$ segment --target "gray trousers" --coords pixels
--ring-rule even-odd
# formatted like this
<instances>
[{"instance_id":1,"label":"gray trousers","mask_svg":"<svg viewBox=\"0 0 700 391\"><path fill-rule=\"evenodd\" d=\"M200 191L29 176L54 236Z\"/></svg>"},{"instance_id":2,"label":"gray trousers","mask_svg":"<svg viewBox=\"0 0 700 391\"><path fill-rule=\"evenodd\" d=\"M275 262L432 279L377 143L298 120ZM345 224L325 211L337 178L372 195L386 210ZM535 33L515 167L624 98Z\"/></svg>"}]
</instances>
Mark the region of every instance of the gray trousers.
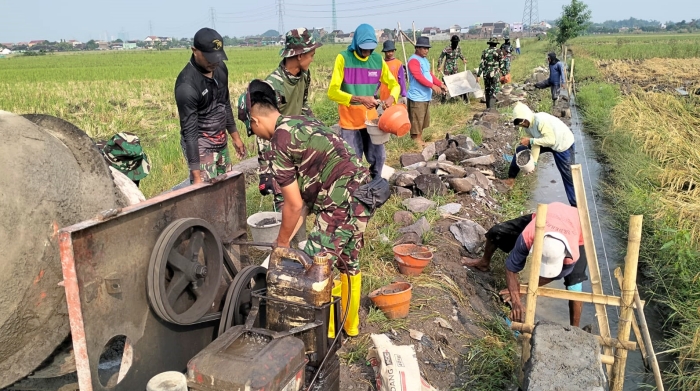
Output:
<instances>
[{"instance_id":1,"label":"gray trousers","mask_svg":"<svg viewBox=\"0 0 700 391\"><path fill-rule=\"evenodd\" d=\"M354 152L361 162L363 154L370 165L370 171L372 179L380 177L386 158L385 146L372 144L371 140L366 128L365 129L353 130L341 129L341 136L354 150Z\"/></svg>"},{"instance_id":2,"label":"gray trousers","mask_svg":"<svg viewBox=\"0 0 700 391\"><path fill-rule=\"evenodd\" d=\"M557 101L559 97L560 93L560 84L557 84L551 83L549 79L537 83L536 82L535 87L539 89L543 89L549 87L551 92L551 96L553 101Z\"/></svg>"}]
</instances>

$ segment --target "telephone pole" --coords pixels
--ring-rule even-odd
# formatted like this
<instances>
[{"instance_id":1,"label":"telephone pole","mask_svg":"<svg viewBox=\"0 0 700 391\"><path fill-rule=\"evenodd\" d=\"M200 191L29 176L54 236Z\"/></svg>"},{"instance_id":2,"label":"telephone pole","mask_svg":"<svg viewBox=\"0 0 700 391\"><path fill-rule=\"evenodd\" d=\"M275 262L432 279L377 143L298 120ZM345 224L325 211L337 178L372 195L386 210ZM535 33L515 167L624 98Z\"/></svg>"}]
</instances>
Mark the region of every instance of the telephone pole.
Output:
<instances>
[{"instance_id":1,"label":"telephone pole","mask_svg":"<svg viewBox=\"0 0 700 391\"><path fill-rule=\"evenodd\" d=\"M533 25L539 23L538 6L538 0L525 0L525 6L523 14L523 25L527 24L528 26L529 36L533 35L532 34Z\"/></svg>"},{"instance_id":2,"label":"telephone pole","mask_svg":"<svg viewBox=\"0 0 700 391\"><path fill-rule=\"evenodd\" d=\"M215 16L215 10L212 6L210 9L210 21L211 27L212 29L216 29L215 22L216 17Z\"/></svg>"},{"instance_id":3,"label":"telephone pole","mask_svg":"<svg viewBox=\"0 0 700 391\"><path fill-rule=\"evenodd\" d=\"M334 0L332 0L332 31L336 31L337 29L337 24L336 5L336 1Z\"/></svg>"},{"instance_id":4,"label":"telephone pole","mask_svg":"<svg viewBox=\"0 0 700 391\"><path fill-rule=\"evenodd\" d=\"M277 0L278 25L278 31L280 35L285 35L284 24L283 16L284 12L284 7L283 0Z\"/></svg>"}]
</instances>

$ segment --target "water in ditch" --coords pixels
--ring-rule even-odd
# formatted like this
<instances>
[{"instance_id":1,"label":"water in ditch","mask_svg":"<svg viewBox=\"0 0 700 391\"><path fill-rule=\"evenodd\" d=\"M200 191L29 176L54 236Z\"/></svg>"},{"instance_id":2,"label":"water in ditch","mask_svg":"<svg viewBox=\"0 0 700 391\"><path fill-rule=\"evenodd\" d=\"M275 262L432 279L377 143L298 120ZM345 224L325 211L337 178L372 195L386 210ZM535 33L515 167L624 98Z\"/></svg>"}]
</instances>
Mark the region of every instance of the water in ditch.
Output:
<instances>
[{"instance_id":1,"label":"water in ditch","mask_svg":"<svg viewBox=\"0 0 700 391\"><path fill-rule=\"evenodd\" d=\"M581 118L575 107L572 107L572 121L571 128L575 137L576 163L582 166L585 188L604 293L608 295L620 295L619 285L613 274L615 268L619 267L623 269L627 243L622 234L613 229L613 215L607 212L607 207L600 190L600 185L605 179L603 175L604 167L599 163L594 148L594 141L584 131ZM550 155L544 155L536 172L537 178L536 187L533 192L531 208L534 212L538 203L562 202L568 204L560 175ZM638 350L629 352L624 386L625 391L637 390L648 384L654 384L653 374L645 370L641 354ZM568 305L564 300L545 298L538 298L536 319L553 321L562 324L569 324ZM661 341L660 323L651 307L647 308L645 313L656 352L660 350L657 341ZM580 327L593 324L593 329L598 330L594 304L584 304ZM611 306L606 306L612 336L616 338L618 329L619 308ZM562 281L555 281L547 285L554 288L565 289ZM583 292L591 292L590 280L583 283ZM634 340L634 333L631 331L631 339Z\"/></svg>"}]
</instances>

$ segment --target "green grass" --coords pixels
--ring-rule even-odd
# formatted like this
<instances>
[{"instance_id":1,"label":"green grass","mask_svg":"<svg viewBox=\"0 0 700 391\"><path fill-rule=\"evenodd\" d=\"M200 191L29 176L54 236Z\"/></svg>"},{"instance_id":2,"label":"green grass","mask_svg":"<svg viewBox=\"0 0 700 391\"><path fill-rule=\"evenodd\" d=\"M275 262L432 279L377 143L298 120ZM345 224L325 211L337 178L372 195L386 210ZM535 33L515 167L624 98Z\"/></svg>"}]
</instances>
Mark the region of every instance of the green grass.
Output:
<instances>
[{"instance_id":1,"label":"green grass","mask_svg":"<svg viewBox=\"0 0 700 391\"><path fill-rule=\"evenodd\" d=\"M636 60L658 57L663 58L687 58L700 57L700 46L698 42L700 34L680 34L676 35L650 34L651 35L627 36L587 36L576 38L570 42L570 46L576 47L576 54L585 53L596 59L613 59Z\"/></svg>"},{"instance_id":2,"label":"green grass","mask_svg":"<svg viewBox=\"0 0 700 391\"><path fill-rule=\"evenodd\" d=\"M585 129L597 139L598 149L607 166L605 183L603 189L619 233L626 237L629 215L644 214L643 236L640 256L644 269L644 285L640 286L651 299L665 307L665 329L669 336L663 343L664 347L677 358L674 365L663 374L669 388L676 390L700 390L700 280L700 256L698 252L698 243L692 240L689 232L678 229L678 218L673 208L665 207L661 199L664 189L659 179L663 173L664 159L654 158L643 151L643 140L637 139L627 128L614 126L612 112L618 103L631 97L621 95L619 87L601 82L600 76L589 70L591 78L579 86L577 101L583 114ZM639 39L633 45L646 45L645 50L650 55L669 55L667 49L659 46L660 41L649 42ZM654 114L659 122L672 113L659 112ZM693 159L689 159L687 164L698 164ZM592 62L589 57L580 63ZM604 56L603 48L596 53ZM577 64L582 58L577 56Z\"/></svg>"}]
</instances>

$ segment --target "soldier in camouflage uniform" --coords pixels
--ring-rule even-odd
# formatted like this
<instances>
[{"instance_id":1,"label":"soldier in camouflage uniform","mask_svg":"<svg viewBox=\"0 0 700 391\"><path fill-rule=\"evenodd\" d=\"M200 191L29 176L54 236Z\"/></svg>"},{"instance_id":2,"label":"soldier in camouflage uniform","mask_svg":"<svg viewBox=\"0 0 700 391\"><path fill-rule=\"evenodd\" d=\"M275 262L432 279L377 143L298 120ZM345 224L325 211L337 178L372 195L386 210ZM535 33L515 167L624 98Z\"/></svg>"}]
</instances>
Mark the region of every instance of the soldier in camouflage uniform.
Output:
<instances>
[{"instance_id":1,"label":"soldier in camouflage uniform","mask_svg":"<svg viewBox=\"0 0 700 391\"><path fill-rule=\"evenodd\" d=\"M495 36L488 40L489 48L483 51L481 58L481 62L477 74L477 83L480 77L484 77L485 96L487 109L491 108L493 104L493 97L501 75L506 75L503 71L504 67L503 62L503 57L497 48L498 40Z\"/></svg>"},{"instance_id":2,"label":"soldier in camouflage uniform","mask_svg":"<svg viewBox=\"0 0 700 391\"><path fill-rule=\"evenodd\" d=\"M145 178L150 172L150 164L147 156L143 151L138 136L131 133L121 132L115 135L107 141L99 141L96 143L102 154L109 165L126 175L130 179L138 186L141 179Z\"/></svg>"},{"instance_id":3,"label":"soldier in camouflage uniform","mask_svg":"<svg viewBox=\"0 0 700 391\"><path fill-rule=\"evenodd\" d=\"M265 154L265 160L269 162L272 174L281 187L285 202L282 211L282 222L276 242L277 246L288 247L302 208L305 203L317 217L304 251L311 256L325 250L335 254L334 264L340 270L343 287L343 307L350 306L345 327L347 335L354 336L359 333L359 321L358 314L361 289L361 276L358 257L363 244L363 233L372 214L371 210L352 194L362 185L370 181L370 173L362 165L347 143L317 119L307 116L284 116L277 110L273 89L268 82L254 79L247 90L239 99L239 118L256 136L270 141L270 149Z\"/></svg>"},{"instance_id":4,"label":"soldier in camouflage uniform","mask_svg":"<svg viewBox=\"0 0 700 391\"><path fill-rule=\"evenodd\" d=\"M279 65L266 79L275 89L278 107L282 115L293 116L303 115L314 116L308 103L308 94L311 78L309 67L314 57L316 49L322 45L316 41L306 28L297 28L286 33L285 46L280 53L283 58ZM269 165L263 158L264 154L270 149L270 142L256 136L258 150L259 174L259 189L262 195L274 194L274 200L277 210L281 210L283 203L283 198L279 187L272 177Z\"/></svg>"},{"instance_id":5,"label":"soldier in camouflage uniform","mask_svg":"<svg viewBox=\"0 0 700 391\"><path fill-rule=\"evenodd\" d=\"M509 36L506 35L504 38L505 43L501 45L500 49L502 54L504 58L504 69L506 74L510 73L510 68L512 59L512 55L513 49L510 42Z\"/></svg>"}]
</instances>

